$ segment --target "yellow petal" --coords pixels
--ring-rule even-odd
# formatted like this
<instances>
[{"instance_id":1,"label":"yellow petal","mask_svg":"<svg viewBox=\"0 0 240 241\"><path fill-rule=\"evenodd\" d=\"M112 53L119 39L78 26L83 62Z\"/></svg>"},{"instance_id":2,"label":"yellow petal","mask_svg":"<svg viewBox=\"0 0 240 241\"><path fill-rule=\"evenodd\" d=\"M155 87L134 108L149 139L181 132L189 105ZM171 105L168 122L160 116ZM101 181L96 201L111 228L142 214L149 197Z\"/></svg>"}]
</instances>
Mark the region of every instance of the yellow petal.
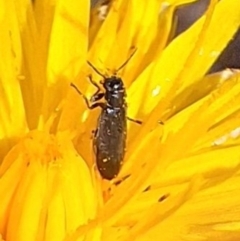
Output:
<instances>
[{"instance_id":1,"label":"yellow petal","mask_svg":"<svg viewBox=\"0 0 240 241\"><path fill-rule=\"evenodd\" d=\"M3 197L7 185L13 185L9 193L4 199L0 220L1 220L1 232L7 240L33 240L37 239L57 240L62 239L74 231L79 225L84 224L95 217L97 205L92 180L88 168L83 160L75 153L68 135L60 132L57 138L42 132L33 131L24 139L8 154L8 158L3 162L0 183L0 192Z\"/></svg>"},{"instance_id":2,"label":"yellow petal","mask_svg":"<svg viewBox=\"0 0 240 241\"><path fill-rule=\"evenodd\" d=\"M159 54L158 60L152 69L152 73L149 77L150 80L144 93L149 96L143 104L141 111L145 115L151 112L157 104L159 100L167 96L168 99L180 90L180 84L183 86L189 85L193 81L198 80L208 70L219 55L221 51L226 45L238 28L240 20L240 9L237 0L232 0L228 1L224 0L217 3L214 11L210 10L213 13L210 19L208 27L204 28L204 16L199 20L189 29L174 40L171 43L163 52ZM197 63L194 62L194 70L191 66L191 71L187 71L193 62L193 60L189 57L193 50L196 54L196 48L200 50L197 53ZM202 30L204 33L204 40L199 41L199 46L195 44ZM154 91L159 85L160 87L159 94L155 95ZM219 28L219 18L221 20L223 28ZM226 8L230 10L229 14L225 13ZM168 101L165 105L169 105ZM214 35L213 32L218 32ZM210 37L215 36L215 38Z\"/></svg>"},{"instance_id":3,"label":"yellow petal","mask_svg":"<svg viewBox=\"0 0 240 241\"><path fill-rule=\"evenodd\" d=\"M26 121L25 114L24 102L22 98L21 87L19 83L21 78L20 75L20 71L22 63L22 58L20 36L20 27L18 21L14 1L1 1L0 6L1 10L0 17L0 29L1 27L0 36L1 39L0 52L1 57L0 62L0 120L1 123L0 128L0 138L2 142L0 153L2 157L7 153L13 144L15 144L17 137L23 135L27 130L27 125Z\"/></svg>"},{"instance_id":4,"label":"yellow petal","mask_svg":"<svg viewBox=\"0 0 240 241\"><path fill-rule=\"evenodd\" d=\"M51 31L49 47L48 66L48 72L50 84L58 80L55 76L66 76L64 77L76 76L79 71L79 67L85 62L87 52L88 44L87 36L88 34L88 28L90 1L71 1L70 5L69 2L63 0L57 2Z\"/></svg>"}]
</instances>

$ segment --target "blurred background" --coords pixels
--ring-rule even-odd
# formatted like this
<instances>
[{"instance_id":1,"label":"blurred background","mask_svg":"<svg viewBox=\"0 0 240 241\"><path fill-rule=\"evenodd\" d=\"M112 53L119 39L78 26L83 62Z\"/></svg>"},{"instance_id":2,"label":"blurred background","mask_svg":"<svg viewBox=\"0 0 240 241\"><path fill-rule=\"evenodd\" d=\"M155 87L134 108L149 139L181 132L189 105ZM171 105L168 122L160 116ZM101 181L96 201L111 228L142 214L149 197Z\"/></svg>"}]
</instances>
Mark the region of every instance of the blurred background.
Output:
<instances>
[{"instance_id":1,"label":"blurred background","mask_svg":"<svg viewBox=\"0 0 240 241\"><path fill-rule=\"evenodd\" d=\"M183 6L176 11L176 17L178 18L178 22L175 36L179 35L179 34L185 30L191 25L204 13L208 6L210 0L198 0L197 2L187 5ZM230 41L228 45L221 55L220 55L218 59L209 71L210 73L219 71L228 68L240 68L240 30L238 30L237 34L233 37L232 41ZM95 5L99 0L91 0L92 6L96 6ZM106 3L110 0L100 0L101 2L102 3ZM240 0L239 0L239 4L240 4ZM226 13L227 15L227 10Z\"/></svg>"},{"instance_id":2,"label":"blurred background","mask_svg":"<svg viewBox=\"0 0 240 241\"><path fill-rule=\"evenodd\" d=\"M211 72L215 72L228 68L240 68L240 33L239 29L237 33L234 37L229 43L227 47L219 57L217 61L212 67L210 71ZM209 3L209 0L200 0L197 2L183 7L177 10L176 12L178 19L178 23L176 35L180 34L180 33L186 29L200 17L204 12L207 8ZM240 0L239 3L240 5ZM226 13L227 15L227 10Z\"/></svg>"}]
</instances>

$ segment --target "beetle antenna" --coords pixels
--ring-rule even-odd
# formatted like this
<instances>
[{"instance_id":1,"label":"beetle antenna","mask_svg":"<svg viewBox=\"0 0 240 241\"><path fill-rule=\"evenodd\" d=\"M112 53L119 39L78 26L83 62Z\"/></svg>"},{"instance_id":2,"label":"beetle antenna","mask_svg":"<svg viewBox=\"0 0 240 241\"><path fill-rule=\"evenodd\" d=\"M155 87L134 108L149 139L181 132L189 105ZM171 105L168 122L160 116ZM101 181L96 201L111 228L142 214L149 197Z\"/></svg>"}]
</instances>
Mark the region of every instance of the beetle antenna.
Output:
<instances>
[{"instance_id":1,"label":"beetle antenna","mask_svg":"<svg viewBox=\"0 0 240 241\"><path fill-rule=\"evenodd\" d=\"M87 61L88 65L90 65L90 66L94 71L105 79L106 77L100 72L99 71L91 62Z\"/></svg>"},{"instance_id":2,"label":"beetle antenna","mask_svg":"<svg viewBox=\"0 0 240 241\"><path fill-rule=\"evenodd\" d=\"M137 50L137 48L136 48L126 61L116 70L116 73L122 69L130 60L136 52Z\"/></svg>"}]
</instances>

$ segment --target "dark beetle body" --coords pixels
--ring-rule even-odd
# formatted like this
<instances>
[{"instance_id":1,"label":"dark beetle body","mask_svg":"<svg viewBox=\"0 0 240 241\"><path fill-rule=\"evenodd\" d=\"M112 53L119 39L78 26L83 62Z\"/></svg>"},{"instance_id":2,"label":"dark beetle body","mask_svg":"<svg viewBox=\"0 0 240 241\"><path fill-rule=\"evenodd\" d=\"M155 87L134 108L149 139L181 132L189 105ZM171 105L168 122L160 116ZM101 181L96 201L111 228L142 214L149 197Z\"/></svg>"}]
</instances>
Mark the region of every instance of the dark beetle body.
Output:
<instances>
[{"instance_id":1,"label":"dark beetle body","mask_svg":"<svg viewBox=\"0 0 240 241\"><path fill-rule=\"evenodd\" d=\"M97 128L95 132L93 144L96 157L96 161L97 167L102 177L106 179L110 180L117 176L121 167L125 152L126 140L126 122L127 118L126 113L127 105L125 100L126 94L124 85L122 79L114 75L110 77L106 77L101 75L104 79L102 84L106 92L101 92L100 87L89 77L92 84L97 87L96 93L91 97L91 105L88 100L78 89L72 82L71 86L75 88L78 93L82 95L89 109L93 109L97 107L101 107L102 111L98 119ZM97 102L103 98L106 100L103 102Z\"/></svg>"},{"instance_id":2,"label":"dark beetle body","mask_svg":"<svg viewBox=\"0 0 240 241\"><path fill-rule=\"evenodd\" d=\"M102 110L98 120L97 129L94 138L94 148L95 150L97 167L99 171L103 178L110 180L114 178L118 173L120 169L124 156L125 152L126 138L126 107L125 97L126 95L124 86L122 80L115 76L105 79L103 85L106 91L104 96L106 103L101 103Z\"/></svg>"},{"instance_id":3,"label":"dark beetle body","mask_svg":"<svg viewBox=\"0 0 240 241\"><path fill-rule=\"evenodd\" d=\"M97 128L95 132L93 144L96 157L96 161L97 167L102 177L106 179L110 180L117 176L119 172L124 158L126 142L127 120L128 119L135 122L140 124L142 122L134 120L126 116L127 105L125 100L126 96L125 88L122 79L116 76L116 73L124 67L135 53L136 49L130 56L115 72L111 77L107 77L101 73L89 62L88 63L99 75L103 77L103 81L99 82L103 85L105 92L101 92L101 89L98 84L94 82L90 75L90 81L97 89L96 93L92 96L91 101L91 105L85 95L84 96L72 82L71 86L75 88L78 93L82 95L89 109L93 109L97 107L101 107L102 109L101 113L98 119ZM103 102L97 102L103 98L106 100Z\"/></svg>"}]
</instances>

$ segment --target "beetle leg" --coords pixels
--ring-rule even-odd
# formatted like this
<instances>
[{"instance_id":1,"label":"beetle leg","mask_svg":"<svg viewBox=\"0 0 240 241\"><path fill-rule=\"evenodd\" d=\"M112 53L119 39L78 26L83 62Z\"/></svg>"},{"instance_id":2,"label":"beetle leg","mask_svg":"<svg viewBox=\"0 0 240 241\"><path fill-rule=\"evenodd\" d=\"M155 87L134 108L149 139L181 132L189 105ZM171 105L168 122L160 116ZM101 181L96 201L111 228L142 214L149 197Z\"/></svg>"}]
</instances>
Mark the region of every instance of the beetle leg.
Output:
<instances>
[{"instance_id":1,"label":"beetle leg","mask_svg":"<svg viewBox=\"0 0 240 241\"><path fill-rule=\"evenodd\" d=\"M105 109L106 108L106 104L101 102L98 102L91 105L88 105L89 110L90 109L94 109L98 107L103 108L101 109Z\"/></svg>"},{"instance_id":2,"label":"beetle leg","mask_svg":"<svg viewBox=\"0 0 240 241\"><path fill-rule=\"evenodd\" d=\"M102 92L100 92L101 90L100 86L92 79L92 75L89 75L88 77L90 82L97 88L96 92L93 94L90 100L91 102L95 102L101 99L102 99L105 94Z\"/></svg>"},{"instance_id":3,"label":"beetle leg","mask_svg":"<svg viewBox=\"0 0 240 241\"><path fill-rule=\"evenodd\" d=\"M95 102L103 98L105 94L106 93L97 93L97 92L91 97L90 101L93 102Z\"/></svg>"},{"instance_id":4,"label":"beetle leg","mask_svg":"<svg viewBox=\"0 0 240 241\"><path fill-rule=\"evenodd\" d=\"M99 93L101 89L99 85L96 83L98 82L96 82L92 79L92 75L91 74L89 75L88 76L90 83L94 85L97 89L96 93L95 94Z\"/></svg>"},{"instance_id":5,"label":"beetle leg","mask_svg":"<svg viewBox=\"0 0 240 241\"><path fill-rule=\"evenodd\" d=\"M79 94L82 96L86 104L89 109L93 109L99 107L103 109L105 109L106 105L105 103L97 103L91 104L87 98L77 87L78 86L75 86L72 82L71 85L78 93Z\"/></svg>"},{"instance_id":6,"label":"beetle leg","mask_svg":"<svg viewBox=\"0 0 240 241\"><path fill-rule=\"evenodd\" d=\"M127 117L128 120L133 122L137 124L142 124L143 122L139 120L133 119L129 117Z\"/></svg>"}]
</instances>

